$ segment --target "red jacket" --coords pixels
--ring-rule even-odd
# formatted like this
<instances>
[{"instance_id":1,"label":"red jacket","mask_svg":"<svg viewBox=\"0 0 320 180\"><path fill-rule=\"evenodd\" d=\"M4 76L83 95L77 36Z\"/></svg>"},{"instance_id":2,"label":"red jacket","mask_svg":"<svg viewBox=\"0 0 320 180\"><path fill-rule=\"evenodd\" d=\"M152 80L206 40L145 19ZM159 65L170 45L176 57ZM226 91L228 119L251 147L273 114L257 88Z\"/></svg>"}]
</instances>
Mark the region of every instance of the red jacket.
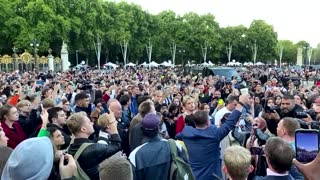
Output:
<instances>
[{"instance_id":1,"label":"red jacket","mask_svg":"<svg viewBox=\"0 0 320 180\"><path fill-rule=\"evenodd\" d=\"M1 121L1 125L5 134L8 138L8 147L13 148L13 149L21 142L26 139L27 139L27 136L23 130L21 126L18 122L14 122L13 127L13 128L8 127L8 125L3 121Z\"/></svg>"},{"instance_id":2,"label":"red jacket","mask_svg":"<svg viewBox=\"0 0 320 180\"><path fill-rule=\"evenodd\" d=\"M185 117L183 113L182 115L179 116L177 120L176 127L176 135L181 132L183 131L181 130L183 130L185 126L185 122L184 117Z\"/></svg>"}]
</instances>

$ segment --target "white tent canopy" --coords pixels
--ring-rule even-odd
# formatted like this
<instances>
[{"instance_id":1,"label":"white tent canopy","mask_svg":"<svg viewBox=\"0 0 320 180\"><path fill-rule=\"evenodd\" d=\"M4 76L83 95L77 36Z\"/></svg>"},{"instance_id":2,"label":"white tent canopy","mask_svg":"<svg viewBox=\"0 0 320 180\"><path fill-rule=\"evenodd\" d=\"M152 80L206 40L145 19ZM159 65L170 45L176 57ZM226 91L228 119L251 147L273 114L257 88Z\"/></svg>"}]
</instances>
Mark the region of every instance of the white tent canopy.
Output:
<instances>
[{"instance_id":1,"label":"white tent canopy","mask_svg":"<svg viewBox=\"0 0 320 180\"><path fill-rule=\"evenodd\" d=\"M245 62L244 65L247 66L252 66L255 65L251 62Z\"/></svg>"},{"instance_id":2,"label":"white tent canopy","mask_svg":"<svg viewBox=\"0 0 320 180\"><path fill-rule=\"evenodd\" d=\"M136 66L134 63L130 62L127 64L125 65L128 66L132 67Z\"/></svg>"},{"instance_id":3,"label":"white tent canopy","mask_svg":"<svg viewBox=\"0 0 320 180\"><path fill-rule=\"evenodd\" d=\"M210 65L206 62L205 62L200 65L202 66L208 66Z\"/></svg>"},{"instance_id":4,"label":"white tent canopy","mask_svg":"<svg viewBox=\"0 0 320 180\"><path fill-rule=\"evenodd\" d=\"M227 65L230 66L234 65L234 63L232 62L228 62Z\"/></svg>"},{"instance_id":5,"label":"white tent canopy","mask_svg":"<svg viewBox=\"0 0 320 180\"><path fill-rule=\"evenodd\" d=\"M141 63L141 66L147 67L148 65L145 61L142 65Z\"/></svg>"},{"instance_id":6,"label":"white tent canopy","mask_svg":"<svg viewBox=\"0 0 320 180\"><path fill-rule=\"evenodd\" d=\"M265 64L261 62L257 62L255 65L259 66L264 65L265 65Z\"/></svg>"},{"instance_id":7,"label":"white tent canopy","mask_svg":"<svg viewBox=\"0 0 320 180\"><path fill-rule=\"evenodd\" d=\"M166 61L162 62L160 65L168 67L166 66L172 66Z\"/></svg>"},{"instance_id":8,"label":"white tent canopy","mask_svg":"<svg viewBox=\"0 0 320 180\"><path fill-rule=\"evenodd\" d=\"M149 64L149 66L154 67L158 67L159 65L159 64L153 61Z\"/></svg>"},{"instance_id":9,"label":"white tent canopy","mask_svg":"<svg viewBox=\"0 0 320 180\"><path fill-rule=\"evenodd\" d=\"M230 66L241 66L243 64L239 62L228 62L227 65Z\"/></svg>"},{"instance_id":10,"label":"white tent canopy","mask_svg":"<svg viewBox=\"0 0 320 180\"><path fill-rule=\"evenodd\" d=\"M108 63L103 66L113 67L111 68L116 69L117 65L112 63L113 62L108 62Z\"/></svg>"}]
</instances>

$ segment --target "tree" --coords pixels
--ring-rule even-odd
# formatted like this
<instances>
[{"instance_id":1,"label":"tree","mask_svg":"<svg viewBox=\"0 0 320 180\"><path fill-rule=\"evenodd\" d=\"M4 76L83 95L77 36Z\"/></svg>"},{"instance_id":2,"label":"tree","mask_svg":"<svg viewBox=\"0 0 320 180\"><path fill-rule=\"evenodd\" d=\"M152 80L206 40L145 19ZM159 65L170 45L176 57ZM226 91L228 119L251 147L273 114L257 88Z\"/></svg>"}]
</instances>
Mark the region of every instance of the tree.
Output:
<instances>
[{"instance_id":1,"label":"tree","mask_svg":"<svg viewBox=\"0 0 320 180\"><path fill-rule=\"evenodd\" d=\"M29 43L34 39L40 40L39 55L46 55L49 47L53 50L53 55L59 55L63 40L68 44L71 63L75 63L75 51L79 50L79 60L88 59L90 64L97 64L93 44L98 35L102 40L102 50L101 61L106 60L116 62L124 62L120 49L120 42L128 40L128 56L130 62L142 62L147 60L146 46L150 39L153 45L152 60L160 62L171 59L170 45L173 41L177 44L176 64L186 64L188 60L203 63L203 53L207 47L207 61L227 63L226 48L230 42L233 50L231 58L241 62L252 61L252 47L255 41L258 47L257 60L272 61L278 59L277 46L277 35L272 26L261 20L254 20L248 29L242 25L223 28L220 28L213 14L200 15L195 13L190 13L180 16L172 11L163 11L157 15L153 15L145 11L138 5L119 2L100 0L13 0L0 0L0 25L2 29L0 45L1 53L12 53L12 46L15 45L21 52L25 49L31 50ZM283 41L284 48L283 61L294 62L296 52L295 48L301 46L305 47L307 42L300 42L296 45L288 41ZM320 50L315 50L315 54Z\"/></svg>"},{"instance_id":2,"label":"tree","mask_svg":"<svg viewBox=\"0 0 320 180\"><path fill-rule=\"evenodd\" d=\"M277 43L279 43L279 46L283 46L283 50L282 63L286 63L285 62L289 64L292 64L296 63L297 57L297 45L295 45L292 41L288 40L281 40ZM277 59L279 59L278 57Z\"/></svg>"},{"instance_id":3,"label":"tree","mask_svg":"<svg viewBox=\"0 0 320 180\"><path fill-rule=\"evenodd\" d=\"M296 43L296 45L297 48L302 48L302 54L303 58L302 60L303 64L307 64L307 51L309 47L310 49L310 43L306 41L302 40Z\"/></svg>"},{"instance_id":4,"label":"tree","mask_svg":"<svg viewBox=\"0 0 320 180\"><path fill-rule=\"evenodd\" d=\"M247 32L246 36L248 44L251 50L255 43L256 41L257 49L257 60L265 62L273 62L277 57L277 41L278 43L277 37L277 33L274 31L273 26L266 23L262 20L254 20L251 24Z\"/></svg>"},{"instance_id":5,"label":"tree","mask_svg":"<svg viewBox=\"0 0 320 180\"><path fill-rule=\"evenodd\" d=\"M318 44L316 48L314 50L313 56L313 60L315 64L319 64L320 62L320 44Z\"/></svg>"},{"instance_id":6,"label":"tree","mask_svg":"<svg viewBox=\"0 0 320 180\"><path fill-rule=\"evenodd\" d=\"M221 62L226 63L227 63L228 56L227 58L226 48L230 47L229 46L229 42L232 47L232 56L231 58L243 63L244 62L251 61L251 52L248 48L247 42L245 36L247 29L245 26L241 25L237 26L230 26L225 28L221 28L221 34L223 46L221 54L222 54L222 57Z\"/></svg>"}]
</instances>

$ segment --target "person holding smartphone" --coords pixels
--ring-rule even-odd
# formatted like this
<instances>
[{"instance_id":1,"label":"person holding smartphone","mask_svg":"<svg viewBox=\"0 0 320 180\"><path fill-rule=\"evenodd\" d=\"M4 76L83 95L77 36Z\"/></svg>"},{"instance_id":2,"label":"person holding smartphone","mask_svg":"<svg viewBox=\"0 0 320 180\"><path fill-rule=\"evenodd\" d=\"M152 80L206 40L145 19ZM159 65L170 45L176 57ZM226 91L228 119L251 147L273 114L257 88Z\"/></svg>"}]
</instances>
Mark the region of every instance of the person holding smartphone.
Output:
<instances>
[{"instance_id":1,"label":"person holding smartphone","mask_svg":"<svg viewBox=\"0 0 320 180\"><path fill-rule=\"evenodd\" d=\"M84 146L84 149L77 160L79 164L82 169L90 179L100 179L99 174L99 169L98 171L99 164L103 161L116 153L121 150L121 139L118 133L117 126L117 122L112 111L110 111L110 117L108 129L104 131L109 132L110 136L108 144L94 143L89 140L89 136L94 133L93 124L87 116L85 112L80 112L73 114L68 118L67 123L68 126L75 138L73 143L69 146L68 153L74 156L80 148L82 146Z\"/></svg>"},{"instance_id":2,"label":"person holding smartphone","mask_svg":"<svg viewBox=\"0 0 320 180\"><path fill-rule=\"evenodd\" d=\"M254 179L259 180L273 180L277 179L286 180L294 180L294 179L289 173L290 168L291 170L292 163L294 156L294 152L291 147L289 143L278 137L273 137L268 139L265 146L264 153L265 151L266 161L268 166L267 171L267 175L264 177L257 177Z\"/></svg>"},{"instance_id":3,"label":"person holding smartphone","mask_svg":"<svg viewBox=\"0 0 320 180\"><path fill-rule=\"evenodd\" d=\"M315 180L319 179L320 175L320 170L319 172L320 166L320 153L318 153L316 157L312 162L308 163L303 163L297 160L298 159L293 159L293 163L303 175L305 179L311 180Z\"/></svg>"}]
</instances>

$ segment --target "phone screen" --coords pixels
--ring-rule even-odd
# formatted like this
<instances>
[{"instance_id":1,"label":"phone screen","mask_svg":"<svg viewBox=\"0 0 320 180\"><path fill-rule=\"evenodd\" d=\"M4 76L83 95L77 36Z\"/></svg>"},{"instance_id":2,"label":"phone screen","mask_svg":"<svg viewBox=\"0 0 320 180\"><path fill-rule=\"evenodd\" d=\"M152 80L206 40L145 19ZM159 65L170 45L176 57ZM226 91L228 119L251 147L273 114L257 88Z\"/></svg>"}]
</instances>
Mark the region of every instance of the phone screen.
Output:
<instances>
[{"instance_id":1,"label":"phone screen","mask_svg":"<svg viewBox=\"0 0 320 180\"><path fill-rule=\"evenodd\" d=\"M296 158L299 162L304 163L308 163L314 160L318 153L319 149L319 132L316 130L297 130L295 136L295 142L296 154Z\"/></svg>"},{"instance_id":2,"label":"phone screen","mask_svg":"<svg viewBox=\"0 0 320 180\"><path fill-rule=\"evenodd\" d=\"M43 80L39 80L35 82L37 83L35 84L40 85L44 85L44 81Z\"/></svg>"}]
</instances>

